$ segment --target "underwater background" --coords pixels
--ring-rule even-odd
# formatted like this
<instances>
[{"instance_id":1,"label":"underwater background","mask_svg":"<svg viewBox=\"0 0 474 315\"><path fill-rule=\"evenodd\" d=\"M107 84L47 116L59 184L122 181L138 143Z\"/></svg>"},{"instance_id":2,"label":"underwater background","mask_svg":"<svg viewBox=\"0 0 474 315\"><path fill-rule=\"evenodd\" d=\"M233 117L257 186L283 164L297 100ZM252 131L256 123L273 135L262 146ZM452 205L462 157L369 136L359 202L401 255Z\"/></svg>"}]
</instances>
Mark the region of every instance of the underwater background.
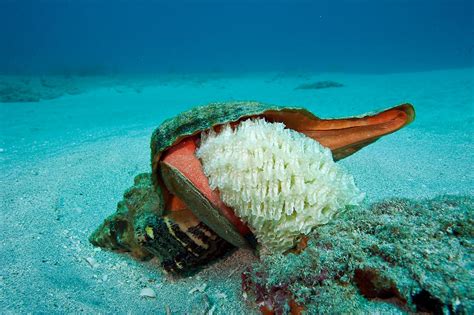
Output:
<instances>
[{"instance_id":1,"label":"underwater background","mask_svg":"<svg viewBox=\"0 0 474 315\"><path fill-rule=\"evenodd\" d=\"M309 313L335 313L355 307L355 313L406 313L409 306L412 311L473 313L474 308L473 249L474 159L474 33L473 0L345 0L341 1L269 0L216 1L104 0L0 0L0 267L0 313L60 313L258 314L258 310L242 290L242 273L264 286L282 282L306 299ZM328 250L320 255L308 250L303 256L274 257L260 262L249 250L237 250L193 276L177 280L164 274L157 260L140 262L127 255L92 247L87 238L106 217L112 213L136 174L150 171L150 136L162 121L201 104L247 100L305 108L322 118L354 116L406 103L415 105L416 121L339 162L355 179L357 186L367 195L361 211L355 216L348 214L320 230L324 237L312 236L312 250L320 242L338 242L347 249L357 242L367 244L355 255ZM388 275L400 281L400 292L409 297L408 306L399 307L400 301L367 301L351 286L340 287L329 281L319 262L324 259L334 272L347 272L341 261L357 258L380 268L397 265L403 266ZM385 262L372 261L372 241L389 257ZM269 279L261 279L251 271L268 271ZM364 229L369 226L381 232L375 237ZM410 272L418 276L421 270L431 270L415 281ZM352 233L352 225L357 225L362 233ZM455 275L445 282L440 275ZM404 264L414 267L408 274ZM402 231L395 237L391 229ZM390 211L400 209L401 216Z\"/></svg>"},{"instance_id":2,"label":"underwater background","mask_svg":"<svg viewBox=\"0 0 474 315\"><path fill-rule=\"evenodd\" d=\"M0 55L0 73L70 73L75 74L197 72L320 71L379 73L467 67L472 65L472 20L473 2L468 0L384 0L380 1L360 0L328 1L251 0L235 1L192 0L176 1L152 0L125 1L89 0L2 0L0 10L0 36L2 40Z\"/></svg>"}]
</instances>

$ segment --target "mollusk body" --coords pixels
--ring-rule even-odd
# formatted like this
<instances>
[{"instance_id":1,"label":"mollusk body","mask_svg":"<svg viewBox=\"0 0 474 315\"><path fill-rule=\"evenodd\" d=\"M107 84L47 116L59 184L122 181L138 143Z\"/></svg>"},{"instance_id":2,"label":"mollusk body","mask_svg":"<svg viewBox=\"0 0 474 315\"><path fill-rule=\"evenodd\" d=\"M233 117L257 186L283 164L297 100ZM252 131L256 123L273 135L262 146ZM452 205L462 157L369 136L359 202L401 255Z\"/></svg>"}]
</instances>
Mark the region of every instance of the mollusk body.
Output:
<instances>
[{"instance_id":1,"label":"mollusk body","mask_svg":"<svg viewBox=\"0 0 474 315\"><path fill-rule=\"evenodd\" d=\"M258 244L270 252L283 252L294 246L300 235L304 235L317 225L326 223L338 211L359 202L363 196L355 186L352 178L333 162L350 155L381 137L402 128L415 118L412 105L405 104L371 115L353 118L322 120L303 108L282 107L252 102L231 103L217 103L192 109L164 122L153 134L151 143L152 173L137 176L134 186L125 193L116 213L110 216L89 238L93 244L111 249L129 251L135 256L141 258L157 256L167 271L187 274L223 255L232 247L254 247Z\"/></svg>"}]
</instances>

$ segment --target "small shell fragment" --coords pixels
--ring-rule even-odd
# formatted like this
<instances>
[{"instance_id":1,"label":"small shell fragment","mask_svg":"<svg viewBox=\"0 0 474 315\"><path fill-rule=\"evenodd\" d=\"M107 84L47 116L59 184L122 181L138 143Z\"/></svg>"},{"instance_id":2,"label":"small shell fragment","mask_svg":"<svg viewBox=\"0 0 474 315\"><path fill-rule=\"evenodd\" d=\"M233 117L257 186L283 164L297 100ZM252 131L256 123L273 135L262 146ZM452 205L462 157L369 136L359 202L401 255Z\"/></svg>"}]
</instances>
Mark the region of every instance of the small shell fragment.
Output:
<instances>
[{"instance_id":1,"label":"small shell fragment","mask_svg":"<svg viewBox=\"0 0 474 315\"><path fill-rule=\"evenodd\" d=\"M147 288L143 288L140 292L140 297L151 298L156 298L156 294L154 290L150 288L146 287Z\"/></svg>"},{"instance_id":2,"label":"small shell fragment","mask_svg":"<svg viewBox=\"0 0 474 315\"><path fill-rule=\"evenodd\" d=\"M207 285L208 284L204 283L202 285L195 287L189 291L189 294L191 294L197 291L202 293L206 289Z\"/></svg>"},{"instance_id":3,"label":"small shell fragment","mask_svg":"<svg viewBox=\"0 0 474 315\"><path fill-rule=\"evenodd\" d=\"M96 268L98 265L97 261L92 257L86 257L88 258L84 258L87 263L93 268Z\"/></svg>"}]
</instances>

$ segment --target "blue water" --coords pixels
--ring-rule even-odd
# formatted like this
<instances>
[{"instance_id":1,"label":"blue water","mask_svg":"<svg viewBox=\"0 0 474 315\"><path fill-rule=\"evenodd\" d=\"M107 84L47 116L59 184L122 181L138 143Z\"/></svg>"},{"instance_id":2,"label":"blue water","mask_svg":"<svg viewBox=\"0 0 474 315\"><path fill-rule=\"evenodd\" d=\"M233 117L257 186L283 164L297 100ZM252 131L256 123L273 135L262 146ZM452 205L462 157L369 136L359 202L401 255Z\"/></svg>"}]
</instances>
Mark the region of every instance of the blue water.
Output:
<instances>
[{"instance_id":1,"label":"blue water","mask_svg":"<svg viewBox=\"0 0 474 315\"><path fill-rule=\"evenodd\" d=\"M136 1L48 0L0 0L0 73L61 73L84 74L129 73L302 71L373 72L393 72L416 71L473 66L473 0L358 0L332 1L249 0L239 1L196 0L178 1L140 0Z\"/></svg>"},{"instance_id":2,"label":"blue water","mask_svg":"<svg viewBox=\"0 0 474 315\"><path fill-rule=\"evenodd\" d=\"M164 314L168 306L172 314L212 313L217 314L246 314L255 311L242 297L240 273L256 259L250 252L240 251L210 266L196 277L169 281L156 260L146 263L134 260L128 255L95 250L87 239L94 229L112 212L137 173L150 172L150 135L162 121L195 106L217 101L254 100L271 104L301 106L323 118L352 116L409 102L416 108L416 120L405 128L378 141L339 163L354 177L359 188L366 193L368 203L394 197L421 199L447 194L474 196L474 66L473 45L474 41L473 0L272 0L166 0L0 0L0 267L0 313L62 313ZM331 81L342 84L340 88L302 89L298 86ZM139 294L145 286L156 290L156 299L142 299Z\"/></svg>"}]
</instances>

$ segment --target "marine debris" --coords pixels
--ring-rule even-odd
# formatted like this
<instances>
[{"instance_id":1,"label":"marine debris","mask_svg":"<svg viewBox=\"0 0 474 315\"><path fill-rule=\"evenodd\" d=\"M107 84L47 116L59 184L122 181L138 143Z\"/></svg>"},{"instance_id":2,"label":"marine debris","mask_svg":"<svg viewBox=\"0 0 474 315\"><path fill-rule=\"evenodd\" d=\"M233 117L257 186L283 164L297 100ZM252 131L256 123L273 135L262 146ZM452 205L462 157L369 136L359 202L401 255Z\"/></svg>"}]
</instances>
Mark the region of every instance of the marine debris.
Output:
<instances>
[{"instance_id":1,"label":"marine debris","mask_svg":"<svg viewBox=\"0 0 474 315\"><path fill-rule=\"evenodd\" d=\"M462 196L441 196L430 200L415 201L406 199L393 199L345 212L327 224L319 227L309 235L308 247L299 255L294 254L265 256L244 273L242 285L248 300L259 306L261 310L278 314L298 311L295 305L303 306L308 314L345 313L408 313L412 312L442 314L473 314L474 310L474 210L474 198Z\"/></svg>"},{"instance_id":2,"label":"marine debris","mask_svg":"<svg viewBox=\"0 0 474 315\"><path fill-rule=\"evenodd\" d=\"M311 83L307 83L299 85L294 89L297 90L310 90L321 89L339 87L343 87L344 85L340 83L333 81L316 81L318 82Z\"/></svg>"}]
</instances>

